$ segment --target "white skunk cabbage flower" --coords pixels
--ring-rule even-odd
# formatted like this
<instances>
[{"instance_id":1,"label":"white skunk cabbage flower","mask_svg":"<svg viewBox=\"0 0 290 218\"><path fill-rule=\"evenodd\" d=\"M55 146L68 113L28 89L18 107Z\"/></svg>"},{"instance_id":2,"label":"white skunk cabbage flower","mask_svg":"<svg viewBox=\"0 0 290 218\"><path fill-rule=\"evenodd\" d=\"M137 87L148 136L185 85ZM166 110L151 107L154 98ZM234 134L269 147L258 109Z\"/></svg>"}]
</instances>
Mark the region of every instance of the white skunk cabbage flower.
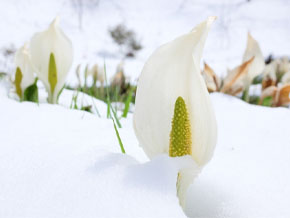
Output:
<instances>
[{"instance_id":1,"label":"white skunk cabbage flower","mask_svg":"<svg viewBox=\"0 0 290 218\"><path fill-rule=\"evenodd\" d=\"M200 60L207 35L211 25L216 18L210 16L208 19L197 26L190 32L158 48L150 57L143 68L138 84L134 116L134 125L135 133L141 146L150 159L164 153L172 157L190 155L197 165L189 169L184 169L178 173L177 192L181 205L185 206L185 196L188 187L202 167L212 158L216 143L217 137L217 130L216 121L213 109L206 86L200 71Z\"/></svg>"},{"instance_id":2,"label":"white skunk cabbage flower","mask_svg":"<svg viewBox=\"0 0 290 218\"><path fill-rule=\"evenodd\" d=\"M286 57L282 57L282 58L277 60L278 64L278 67L277 72L279 75L283 75L283 74L288 72L289 70L290 72L290 63L288 58Z\"/></svg>"},{"instance_id":3,"label":"white skunk cabbage flower","mask_svg":"<svg viewBox=\"0 0 290 218\"><path fill-rule=\"evenodd\" d=\"M248 37L247 46L244 54L242 63L243 63L249 60L254 57L254 60L249 69L248 73L245 78L245 86L248 87L252 82L254 78L262 73L265 67L265 65L264 58L259 45L257 41L248 33Z\"/></svg>"},{"instance_id":4,"label":"white skunk cabbage flower","mask_svg":"<svg viewBox=\"0 0 290 218\"><path fill-rule=\"evenodd\" d=\"M289 71L287 72L283 75L283 76L281 80L282 84L290 84L290 71Z\"/></svg>"},{"instance_id":5,"label":"white skunk cabbage flower","mask_svg":"<svg viewBox=\"0 0 290 218\"><path fill-rule=\"evenodd\" d=\"M32 61L37 70L37 74L40 80L43 82L48 93L48 101L51 103L57 103L57 98L59 93L63 87L69 70L72 64L73 56L73 50L71 41L67 37L59 27L59 19L60 18L56 17L47 30L36 34L32 37L30 45L31 49L31 53Z\"/></svg>"},{"instance_id":6,"label":"white skunk cabbage flower","mask_svg":"<svg viewBox=\"0 0 290 218\"><path fill-rule=\"evenodd\" d=\"M28 43L26 43L16 52L14 61L16 66L15 81L14 81L16 89L16 92L20 99L24 98L23 97L24 91L35 82L34 71L35 71L33 66L31 62L31 59L28 47Z\"/></svg>"}]
</instances>

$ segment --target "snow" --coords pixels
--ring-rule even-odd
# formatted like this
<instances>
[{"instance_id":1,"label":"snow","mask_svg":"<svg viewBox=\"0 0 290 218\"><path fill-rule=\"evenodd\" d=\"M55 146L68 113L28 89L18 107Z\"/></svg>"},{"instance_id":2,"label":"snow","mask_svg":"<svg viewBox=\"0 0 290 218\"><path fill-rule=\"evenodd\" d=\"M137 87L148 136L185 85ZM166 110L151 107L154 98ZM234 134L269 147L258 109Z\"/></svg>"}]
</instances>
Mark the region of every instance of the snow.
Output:
<instances>
[{"instance_id":1,"label":"snow","mask_svg":"<svg viewBox=\"0 0 290 218\"><path fill-rule=\"evenodd\" d=\"M1 89L0 102L0 130L1 134L0 153L0 217L165 217L289 217L290 183L290 139L288 135L290 128L290 110L282 108L269 108L250 105L235 98L221 94L212 94L211 98L214 106L218 124L218 142L214 157L192 184L187 195L187 205L184 213L179 204L176 195L176 179L178 170L191 164L187 157L174 159L164 155L150 161L139 146L132 127L132 114L126 119L121 119L122 127L120 133L127 154L122 154L110 119L86 112L68 109L65 103L65 98L71 99L71 91L65 90L62 97L62 105L37 104L25 102L20 103L10 98ZM105 109L104 103L95 100L98 107ZM90 97L84 95L85 99Z\"/></svg>"},{"instance_id":2,"label":"snow","mask_svg":"<svg viewBox=\"0 0 290 218\"><path fill-rule=\"evenodd\" d=\"M218 94L212 94L212 98L214 105L218 123L218 145L213 159L203 171L201 176L196 180L188 194L190 204L187 209L188 214L193 217L285 217L289 217L290 187L290 174L289 170L290 158L290 139L288 136L290 129L290 113L289 109L283 108L269 108L258 106L249 105L235 98Z\"/></svg>"},{"instance_id":3,"label":"snow","mask_svg":"<svg viewBox=\"0 0 290 218\"><path fill-rule=\"evenodd\" d=\"M1 96L0 130L1 134L0 157L0 217L135 217L149 217L153 214L157 217L185 217L178 203L175 188L178 170L191 163L187 160L170 161L169 157L160 157L154 161L142 164L147 158L133 137L133 130L125 124L131 120L124 120L124 131L129 131L131 139L121 132L126 149L127 155L121 154L111 121L85 112L67 109L61 106L42 104L38 105L31 103L19 103Z\"/></svg>"}]
</instances>

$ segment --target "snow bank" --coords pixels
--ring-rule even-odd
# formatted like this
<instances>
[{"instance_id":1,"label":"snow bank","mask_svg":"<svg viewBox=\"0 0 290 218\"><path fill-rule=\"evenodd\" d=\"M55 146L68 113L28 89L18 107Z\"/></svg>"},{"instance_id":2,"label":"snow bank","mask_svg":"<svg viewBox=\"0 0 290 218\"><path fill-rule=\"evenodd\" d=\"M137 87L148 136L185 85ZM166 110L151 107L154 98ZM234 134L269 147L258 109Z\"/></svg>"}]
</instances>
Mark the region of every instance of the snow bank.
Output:
<instances>
[{"instance_id":1,"label":"snow bank","mask_svg":"<svg viewBox=\"0 0 290 218\"><path fill-rule=\"evenodd\" d=\"M217 117L218 125L218 143L214 157L204 170L200 176L191 187L188 196L188 201L187 214L191 217L242 217L261 218L274 217L285 218L290 216L289 208L290 196L290 140L289 136L290 128L290 113L289 109L281 108L269 108L250 105L238 99L220 94L211 95L214 105Z\"/></svg>"},{"instance_id":2,"label":"snow bank","mask_svg":"<svg viewBox=\"0 0 290 218\"><path fill-rule=\"evenodd\" d=\"M290 185L290 139L287 135L290 131L290 110L282 108L269 108L249 105L235 98L220 94L212 94L211 98L214 105L218 123L218 143L214 157L191 186L187 196L187 205L184 213L179 206L175 192L176 176L179 169L189 164L187 158L175 159L161 156L149 162L143 151L139 147L132 128L132 115L127 119L121 119L123 127L120 132L127 154L121 154L111 120L82 111L69 110L62 106L44 104L22 103L9 99L4 95L0 95L0 208L0 217L158 217L199 217L258 217L289 217Z\"/></svg>"},{"instance_id":3,"label":"snow bank","mask_svg":"<svg viewBox=\"0 0 290 218\"><path fill-rule=\"evenodd\" d=\"M131 156L138 156L141 161L147 159L136 143L127 144L130 139L124 140L129 155L121 154L111 121L82 111L68 110L60 106L43 104L39 105L28 103L20 103L1 97L0 106L1 110L0 119L0 141L0 217L134 217L186 217L179 206L175 191L177 172L182 166L187 165L189 160L172 160L165 156L148 163L141 164ZM131 130L131 138L135 136Z\"/></svg>"}]
</instances>

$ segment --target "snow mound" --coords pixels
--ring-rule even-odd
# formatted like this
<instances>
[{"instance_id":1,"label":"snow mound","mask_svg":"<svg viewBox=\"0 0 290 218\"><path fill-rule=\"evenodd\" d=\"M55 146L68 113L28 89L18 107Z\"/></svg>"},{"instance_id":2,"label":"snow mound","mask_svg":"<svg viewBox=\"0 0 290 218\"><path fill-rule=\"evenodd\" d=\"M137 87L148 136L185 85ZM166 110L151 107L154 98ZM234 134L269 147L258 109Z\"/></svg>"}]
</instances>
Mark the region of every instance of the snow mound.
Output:
<instances>
[{"instance_id":1,"label":"snow mound","mask_svg":"<svg viewBox=\"0 0 290 218\"><path fill-rule=\"evenodd\" d=\"M211 95L217 117L218 125L218 142L214 157L199 177L193 184L188 194L188 203L186 211L190 217L247 217L258 218L262 217L266 218L275 217L284 218L289 217L290 187L290 140L289 136L290 128L290 113L289 109L283 108L270 108L250 105L238 99L228 96L220 94Z\"/></svg>"},{"instance_id":2,"label":"snow mound","mask_svg":"<svg viewBox=\"0 0 290 218\"><path fill-rule=\"evenodd\" d=\"M162 156L153 161L142 164L131 156L121 154L119 146L115 138L113 127L110 120L99 118L95 115L80 111L66 109L60 106L43 104L39 105L27 102L21 103L2 97L0 103L1 110L0 121L1 142L0 149L0 217L134 217L185 217L176 197L176 182L178 170L190 164L187 158L174 160L166 156ZM135 142L131 147L127 145L128 154L134 154L140 158L146 159L140 149Z\"/></svg>"},{"instance_id":3,"label":"snow mound","mask_svg":"<svg viewBox=\"0 0 290 218\"><path fill-rule=\"evenodd\" d=\"M215 109L218 125L218 142L215 154L212 160L203 170L190 187L187 196L187 204L184 213L179 205L176 195L176 179L178 170L192 163L186 157L173 159L163 155L149 162L136 140L132 126L132 115L121 121L123 126L120 132L127 155L121 153L111 120L84 111L70 110L60 105L36 104L26 102L20 103L7 98L6 95L0 95L0 140L0 217L158 217L217 217L258 217L289 217L290 185L290 139L288 135L290 131L290 110L283 108L269 108L250 105L235 98L221 94L212 94L211 98Z\"/></svg>"}]
</instances>

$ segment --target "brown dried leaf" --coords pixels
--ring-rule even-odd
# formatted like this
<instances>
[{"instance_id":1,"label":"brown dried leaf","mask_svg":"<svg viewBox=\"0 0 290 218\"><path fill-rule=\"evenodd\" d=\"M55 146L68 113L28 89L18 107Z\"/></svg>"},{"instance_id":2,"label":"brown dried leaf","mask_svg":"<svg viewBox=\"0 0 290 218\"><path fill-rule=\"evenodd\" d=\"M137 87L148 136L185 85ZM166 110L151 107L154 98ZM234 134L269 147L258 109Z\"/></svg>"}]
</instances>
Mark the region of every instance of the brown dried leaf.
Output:
<instances>
[{"instance_id":1,"label":"brown dried leaf","mask_svg":"<svg viewBox=\"0 0 290 218\"><path fill-rule=\"evenodd\" d=\"M251 59L245 62L241 65L237 67L229 73L227 77L225 78L223 88L222 86L221 92L230 94L234 95L233 94L232 90L235 90L235 95L238 94L237 90L241 90L242 91L244 87L234 88L232 87L235 86L238 82L242 82L239 84L243 84L242 79L243 81L243 78L248 72L250 65L252 64L255 57L252 57ZM244 85L239 85L242 86Z\"/></svg>"},{"instance_id":2,"label":"brown dried leaf","mask_svg":"<svg viewBox=\"0 0 290 218\"><path fill-rule=\"evenodd\" d=\"M290 95L290 84L287 84L279 88L278 99L277 104L276 102L276 106L283 106L289 104L290 102L289 93Z\"/></svg>"},{"instance_id":3,"label":"brown dried leaf","mask_svg":"<svg viewBox=\"0 0 290 218\"><path fill-rule=\"evenodd\" d=\"M268 77L265 77L262 82L262 90L264 90L269 87L272 86L276 86L276 80L275 82L272 78Z\"/></svg>"},{"instance_id":4,"label":"brown dried leaf","mask_svg":"<svg viewBox=\"0 0 290 218\"><path fill-rule=\"evenodd\" d=\"M202 72L203 76L207 86L207 88L209 92L213 92L218 91L220 85L220 81L219 79L213 70L209 65L204 62L204 70Z\"/></svg>"}]
</instances>

